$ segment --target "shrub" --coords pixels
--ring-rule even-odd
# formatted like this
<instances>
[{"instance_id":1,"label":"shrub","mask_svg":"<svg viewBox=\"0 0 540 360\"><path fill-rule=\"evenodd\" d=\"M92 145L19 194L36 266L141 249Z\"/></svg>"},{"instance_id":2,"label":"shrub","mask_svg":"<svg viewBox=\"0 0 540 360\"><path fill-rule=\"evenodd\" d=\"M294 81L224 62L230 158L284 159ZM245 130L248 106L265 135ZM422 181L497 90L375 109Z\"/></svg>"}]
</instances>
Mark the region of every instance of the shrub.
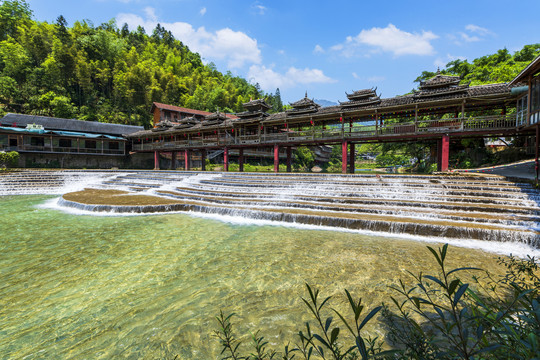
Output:
<instances>
[{"instance_id":1,"label":"shrub","mask_svg":"<svg viewBox=\"0 0 540 360\"><path fill-rule=\"evenodd\" d=\"M0 152L0 167L5 167L7 168L12 167L16 167L20 156L18 152L14 151L10 151L12 152Z\"/></svg>"}]
</instances>

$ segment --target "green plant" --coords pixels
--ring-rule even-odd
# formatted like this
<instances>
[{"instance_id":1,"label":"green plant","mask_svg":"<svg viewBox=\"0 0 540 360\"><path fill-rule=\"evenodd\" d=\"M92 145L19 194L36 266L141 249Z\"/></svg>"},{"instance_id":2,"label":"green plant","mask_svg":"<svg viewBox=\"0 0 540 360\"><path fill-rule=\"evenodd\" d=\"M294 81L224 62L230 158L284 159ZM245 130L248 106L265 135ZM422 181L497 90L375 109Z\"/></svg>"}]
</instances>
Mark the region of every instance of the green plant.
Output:
<instances>
[{"instance_id":1,"label":"green plant","mask_svg":"<svg viewBox=\"0 0 540 360\"><path fill-rule=\"evenodd\" d=\"M294 347L285 346L280 358L287 360L299 355L299 359L368 359L372 358L403 359L540 359L540 296L540 278L538 265L535 259L500 258L499 263L506 268L506 275L500 279L494 279L487 273L488 285L482 285L476 275L482 270L471 267L448 269L447 262L448 244L437 250L427 247L438 264L438 274L410 274L415 284L411 287L402 280L392 287L401 297L390 297L391 303L376 307L361 319L364 308L361 299L355 300L346 289L345 292L354 320L349 320L335 309L327 310L331 297L320 299L320 291L306 284L309 297L303 300L315 320L315 327L307 321L304 332L300 330ZM275 350L267 350L268 342L257 332L252 337L252 348L256 351L248 356L241 356L241 343L233 334L230 319L234 314L226 316L221 312L217 318L221 329L215 333L221 342L223 359L273 359L279 355ZM380 319L387 329L385 344L377 338L365 338L362 333L363 328L379 311L382 315ZM344 327L343 331L333 319L332 313L337 315ZM472 282L460 276L465 271ZM391 349L383 352L383 346Z\"/></svg>"},{"instance_id":2,"label":"green plant","mask_svg":"<svg viewBox=\"0 0 540 360\"><path fill-rule=\"evenodd\" d=\"M0 152L0 166L3 167L7 168L12 167L16 167L20 156L18 152L14 151L10 151L12 152Z\"/></svg>"}]
</instances>

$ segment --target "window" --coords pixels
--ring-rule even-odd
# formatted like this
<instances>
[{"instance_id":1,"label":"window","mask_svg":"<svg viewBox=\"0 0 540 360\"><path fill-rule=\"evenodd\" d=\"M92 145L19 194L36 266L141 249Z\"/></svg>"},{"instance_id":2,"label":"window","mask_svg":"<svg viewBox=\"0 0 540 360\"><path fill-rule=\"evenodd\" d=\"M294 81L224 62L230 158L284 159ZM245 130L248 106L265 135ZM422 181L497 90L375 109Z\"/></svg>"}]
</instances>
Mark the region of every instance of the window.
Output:
<instances>
[{"instance_id":1,"label":"window","mask_svg":"<svg viewBox=\"0 0 540 360\"><path fill-rule=\"evenodd\" d=\"M117 142L109 142L109 149L114 150L118 150L119 148L119 143Z\"/></svg>"},{"instance_id":2,"label":"window","mask_svg":"<svg viewBox=\"0 0 540 360\"><path fill-rule=\"evenodd\" d=\"M70 139L59 139L59 147L61 147L70 148L72 145L72 140Z\"/></svg>"},{"instance_id":3,"label":"window","mask_svg":"<svg viewBox=\"0 0 540 360\"><path fill-rule=\"evenodd\" d=\"M31 137L30 141L30 145L33 146L44 146L44 138L42 137Z\"/></svg>"},{"instance_id":4,"label":"window","mask_svg":"<svg viewBox=\"0 0 540 360\"><path fill-rule=\"evenodd\" d=\"M85 140L85 148L92 149L96 149L97 145L96 146L96 141L94 140Z\"/></svg>"}]
</instances>

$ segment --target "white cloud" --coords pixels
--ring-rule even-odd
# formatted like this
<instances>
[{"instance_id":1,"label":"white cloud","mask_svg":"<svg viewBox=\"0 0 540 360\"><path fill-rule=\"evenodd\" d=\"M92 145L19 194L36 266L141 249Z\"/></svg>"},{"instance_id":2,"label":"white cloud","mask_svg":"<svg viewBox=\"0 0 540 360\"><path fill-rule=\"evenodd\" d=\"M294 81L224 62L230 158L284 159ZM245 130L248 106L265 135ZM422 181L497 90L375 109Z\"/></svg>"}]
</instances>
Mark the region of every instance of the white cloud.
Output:
<instances>
[{"instance_id":1,"label":"white cloud","mask_svg":"<svg viewBox=\"0 0 540 360\"><path fill-rule=\"evenodd\" d=\"M214 59L227 60L229 68L242 68L246 63L257 64L261 63L261 52L258 46L257 40L250 37L244 33L239 31L235 31L229 28L225 28L212 32L207 31L204 27L194 28L191 24L183 22L177 22L171 23L161 22L161 25L168 30L178 39L188 46L191 50L197 52L203 57L211 61ZM151 33L158 23L153 8L145 8L146 19L134 14L129 14L121 13L116 18L118 24L127 23L132 30L138 26L144 27L147 33Z\"/></svg>"},{"instance_id":2,"label":"white cloud","mask_svg":"<svg viewBox=\"0 0 540 360\"><path fill-rule=\"evenodd\" d=\"M493 33L491 31L487 29L473 24L469 24L464 28L468 31L472 33L476 33L480 35L489 35Z\"/></svg>"},{"instance_id":3,"label":"white cloud","mask_svg":"<svg viewBox=\"0 0 540 360\"><path fill-rule=\"evenodd\" d=\"M353 43L366 44L387 52L392 52L395 56L406 55L430 55L434 53L433 45L429 42L439 37L430 31L423 31L421 34L402 31L392 24L390 24L385 28L374 28L367 30L362 30L356 37L347 39L347 43Z\"/></svg>"},{"instance_id":4,"label":"white cloud","mask_svg":"<svg viewBox=\"0 0 540 360\"><path fill-rule=\"evenodd\" d=\"M319 45L317 44L314 49L313 52L315 54L317 54L324 53L324 49Z\"/></svg>"},{"instance_id":5,"label":"white cloud","mask_svg":"<svg viewBox=\"0 0 540 360\"><path fill-rule=\"evenodd\" d=\"M151 7L146 7L145 9L144 7L144 12L148 20L152 21L153 22L157 22L157 17L155 11L155 9ZM147 31L149 30L148 28Z\"/></svg>"},{"instance_id":6,"label":"white cloud","mask_svg":"<svg viewBox=\"0 0 540 360\"><path fill-rule=\"evenodd\" d=\"M356 72L352 72L352 74L353 78L358 79L359 79L359 77Z\"/></svg>"},{"instance_id":7,"label":"white cloud","mask_svg":"<svg viewBox=\"0 0 540 360\"><path fill-rule=\"evenodd\" d=\"M391 23L387 27L383 28L376 27L362 30L357 36L347 36L345 42L332 46L330 49L335 52L340 52L340 55L345 57L362 56L370 56L370 52L365 49L366 45L373 48L371 53L383 51L392 53L396 56L407 55L431 55L435 53L431 41L439 37L430 31L422 31L422 33L411 33L401 30Z\"/></svg>"},{"instance_id":8,"label":"white cloud","mask_svg":"<svg viewBox=\"0 0 540 360\"><path fill-rule=\"evenodd\" d=\"M460 35L462 40L466 42L476 42L481 40L482 39L477 36L469 36L468 34L461 32Z\"/></svg>"},{"instance_id":9,"label":"white cloud","mask_svg":"<svg viewBox=\"0 0 540 360\"><path fill-rule=\"evenodd\" d=\"M276 87L282 88L293 87L300 84L327 83L331 83L336 81L324 75L323 70L306 68L304 69L300 69L293 67L289 68L286 73L282 74L275 71L271 67L267 67L263 65L252 65L249 70L248 74L248 78L250 81L259 83L262 88L268 90L278 88Z\"/></svg>"},{"instance_id":10,"label":"white cloud","mask_svg":"<svg viewBox=\"0 0 540 360\"><path fill-rule=\"evenodd\" d=\"M204 16L206 14L207 10L207 9L208 8L204 7L199 11L201 12L199 12L201 16Z\"/></svg>"},{"instance_id":11,"label":"white cloud","mask_svg":"<svg viewBox=\"0 0 540 360\"><path fill-rule=\"evenodd\" d=\"M277 53L280 55L285 55L285 50L281 49L282 50L278 50Z\"/></svg>"},{"instance_id":12,"label":"white cloud","mask_svg":"<svg viewBox=\"0 0 540 360\"><path fill-rule=\"evenodd\" d=\"M257 2L252 5L252 9L254 9L258 14L263 15L267 11L267 7L264 6Z\"/></svg>"},{"instance_id":13,"label":"white cloud","mask_svg":"<svg viewBox=\"0 0 540 360\"><path fill-rule=\"evenodd\" d=\"M434 62L435 67L440 68L445 68L448 63L455 60L466 60L466 58L462 56L454 56L450 54L447 54L446 57L442 58L443 57L438 57Z\"/></svg>"},{"instance_id":14,"label":"white cloud","mask_svg":"<svg viewBox=\"0 0 540 360\"><path fill-rule=\"evenodd\" d=\"M465 32L461 32L457 33L458 36L451 34L447 36L456 44L459 45L463 45L464 42L467 43L483 41L486 37L496 35L492 31L474 24L470 24L465 26Z\"/></svg>"}]
</instances>

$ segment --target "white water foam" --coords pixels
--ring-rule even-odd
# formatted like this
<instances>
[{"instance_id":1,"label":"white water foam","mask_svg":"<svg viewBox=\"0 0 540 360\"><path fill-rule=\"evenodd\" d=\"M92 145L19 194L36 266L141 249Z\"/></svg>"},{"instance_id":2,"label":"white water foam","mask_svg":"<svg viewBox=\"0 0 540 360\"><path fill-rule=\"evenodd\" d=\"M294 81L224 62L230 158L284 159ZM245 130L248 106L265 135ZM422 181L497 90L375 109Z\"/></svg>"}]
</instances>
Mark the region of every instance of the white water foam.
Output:
<instances>
[{"instance_id":1,"label":"white water foam","mask_svg":"<svg viewBox=\"0 0 540 360\"><path fill-rule=\"evenodd\" d=\"M58 205L60 198L48 199L45 203L37 206L41 208L55 210L74 215L105 217L113 216L117 217L136 216L169 215L181 214L199 218L219 221L235 225L246 226L276 226L306 230L324 231L353 233L367 236L380 237L439 244L443 243L447 243L453 246L480 250L491 253L501 255L513 255L522 258L530 257L540 258L540 249L536 249L523 243L487 241L479 240L459 239L440 237L430 237L417 235L380 232L314 225L247 218L240 216L236 216L195 212L191 211L187 212L183 211L162 212L150 213L120 213L112 211L104 212L96 212L68 207Z\"/></svg>"}]
</instances>

